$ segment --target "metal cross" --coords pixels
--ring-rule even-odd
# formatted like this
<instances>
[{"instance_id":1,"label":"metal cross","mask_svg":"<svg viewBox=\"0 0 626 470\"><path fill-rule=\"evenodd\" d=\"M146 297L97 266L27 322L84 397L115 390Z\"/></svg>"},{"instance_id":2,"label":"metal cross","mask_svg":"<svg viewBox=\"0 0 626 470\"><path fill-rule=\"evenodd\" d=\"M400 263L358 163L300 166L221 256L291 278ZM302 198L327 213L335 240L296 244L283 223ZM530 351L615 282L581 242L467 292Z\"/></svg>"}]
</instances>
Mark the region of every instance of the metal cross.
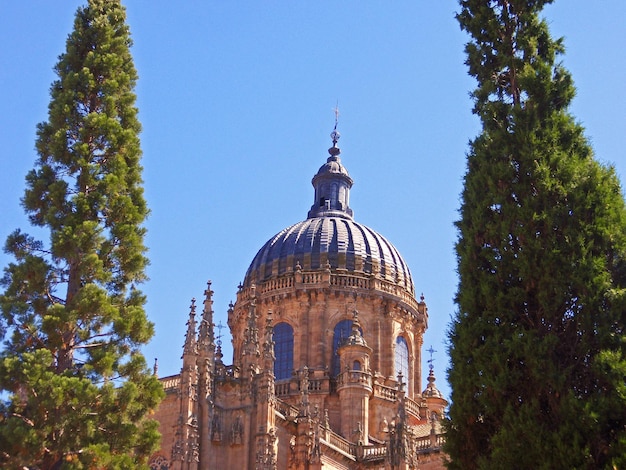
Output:
<instances>
[{"instance_id":1,"label":"metal cross","mask_svg":"<svg viewBox=\"0 0 626 470\"><path fill-rule=\"evenodd\" d=\"M429 369L432 370L433 368L433 353L437 352L437 351L433 349L432 344L429 349L425 350L430 353L430 358L427 362L429 363Z\"/></svg>"},{"instance_id":2,"label":"metal cross","mask_svg":"<svg viewBox=\"0 0 626 470\"><path fill-rule=\"evenodd\" d=\"M220 347L222 343L221 340L222 336L221 331L223 328L227 328L223 325L222 324L221 320L216 327L218 330L217 343Z\"/></svg>"}]
</instances>

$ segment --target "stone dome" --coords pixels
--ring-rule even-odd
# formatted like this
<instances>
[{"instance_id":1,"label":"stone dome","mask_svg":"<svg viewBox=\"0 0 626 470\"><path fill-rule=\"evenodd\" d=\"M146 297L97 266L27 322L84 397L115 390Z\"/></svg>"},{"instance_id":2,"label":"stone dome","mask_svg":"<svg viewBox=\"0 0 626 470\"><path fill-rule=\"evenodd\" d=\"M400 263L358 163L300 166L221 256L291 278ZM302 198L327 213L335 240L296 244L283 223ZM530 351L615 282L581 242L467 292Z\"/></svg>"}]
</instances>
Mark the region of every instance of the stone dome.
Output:
<instances>
[{"instance_id":1,"label":"stone dome","mask_svg":"<svg viewBox=\"0 0 626 470\"><path fill-rule=\"evenodd\" d=\"M264 244L253 260L246 274L244 283L247 287L253 282L259 283L299 269L306 271L328 269L334 270L338 269L370 275L375 275L399 285L414 295L414 287L409 267L398 251L387 239L367 226L358 223L349 218L330 216L307 219L281 231Z\"/></svg>"},{"instance_id":2,"label":"stone dome","mask_svg":"<svg viewBox=\"0 0 626 470\"><path fill-rule=\"evenodd\" d=\"M314 203L309 211L307 219L284 229L267 241L255 256L246 274L243 285L249 287L254 283L258 284L285 274L297 271L336 270L377 277L396 284L414 296L414 286L408 266L396 248L384 237L372 229L353 220L353 213L349 206L349 192L353 182L340 159L340 149L336 146L340 135L335 129L331 135L334 144L329 150L330 157L313 178L312 183L315 189Z\"/></svg>"}]
</instances>

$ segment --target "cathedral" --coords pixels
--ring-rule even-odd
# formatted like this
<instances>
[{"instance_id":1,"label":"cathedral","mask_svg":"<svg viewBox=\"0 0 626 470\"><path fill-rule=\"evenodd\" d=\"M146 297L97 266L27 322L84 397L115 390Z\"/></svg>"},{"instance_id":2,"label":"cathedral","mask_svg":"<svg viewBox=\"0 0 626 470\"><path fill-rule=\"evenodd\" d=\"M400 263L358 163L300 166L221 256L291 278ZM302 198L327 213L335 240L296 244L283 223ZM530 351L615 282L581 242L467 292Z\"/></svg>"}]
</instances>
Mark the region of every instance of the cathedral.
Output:
<instances>
[{"instance_id":1,"label":"cathedral","mask_svg":"<svg viewBox=\"0 0 626 470\"><path fill-rule=\"evenodd\" d=\"M423 336L428 324L428 311L423 295L416 299L411 271L397 249L381 234L355 221L348 200L353 181L341 161L336 124L328 159L313 178L314 198L306 219L279 232L263 245L252 261L238 290L235 304L229 305L228 320L233 346L233 364L224 364L220 338L216 341L210 282L201 306L192 301L184 340L181 373L160 379L167 394L156 413L162 436L161 449L149 460L152 470L266 469L443 469L444 455L440 452L444 437L440 424L447 402L437 388L431 364L426 387L422 389L422 354Z\"/></svg>"}]
</instances>

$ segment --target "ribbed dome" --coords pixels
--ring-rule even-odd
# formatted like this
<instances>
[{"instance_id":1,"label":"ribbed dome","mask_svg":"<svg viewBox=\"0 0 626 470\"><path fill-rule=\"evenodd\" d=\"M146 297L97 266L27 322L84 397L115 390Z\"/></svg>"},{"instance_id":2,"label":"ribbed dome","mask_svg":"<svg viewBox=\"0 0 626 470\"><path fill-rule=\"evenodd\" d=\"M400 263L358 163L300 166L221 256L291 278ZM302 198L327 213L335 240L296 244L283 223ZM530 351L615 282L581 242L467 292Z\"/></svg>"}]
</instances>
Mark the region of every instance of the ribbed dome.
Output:
<instances>
[{"instance_id":1,"label":"ribbed dome","mask_svg":"<svg viewBox=\"0 0 626 470\"><path fill-rule=\"evenodd\" d=\"M354 221L353 212L349 205L349 195L353 182L341 161L337 142L340 136L335 127L331 135L333 146L328 151L330 156L314 177L312 181L315 191L313 204L309 210L307 219L283 230L270 239L258 252L247 271L244 281L244 286L248 287L253 283L259 283L300 269L303 271L337 269L358 274L373 275L396 284L414 295L414 287L409 268L395 247L381 235L369 228Z\"/></svg>"},{"instance_id":2,"label":"ribbed dome","mask_svg":"<svg viewBox=\"0 0 626 470\"><path fill-rule=\"evenodd\" d=\"M317 217L305 220L283 230L270 239L259 251L252 262L245 276L244 285L248 286L253 282L258 283L286 273L296 271L298 264L303 271L327 269L327 262L331 269L344 269L350 272L361 272L365 274L375 274L386 280L396 283L414 295L414 287L409 268L397 249L381 235L368 227L343 217Z\"/></svg>"}]
</instances>

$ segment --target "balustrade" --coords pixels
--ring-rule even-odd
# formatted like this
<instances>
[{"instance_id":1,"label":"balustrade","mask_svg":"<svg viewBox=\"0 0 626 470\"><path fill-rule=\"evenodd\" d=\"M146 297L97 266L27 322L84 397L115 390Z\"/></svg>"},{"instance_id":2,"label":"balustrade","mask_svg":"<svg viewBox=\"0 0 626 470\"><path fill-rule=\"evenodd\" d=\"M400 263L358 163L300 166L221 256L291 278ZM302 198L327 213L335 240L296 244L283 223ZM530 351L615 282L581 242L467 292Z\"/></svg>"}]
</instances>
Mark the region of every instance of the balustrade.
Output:
<instances>
[{"instance_id":1,"label":"balustrade","mask_svg":"<svg viewBox=\"0 0 626 470\"><path fill-rule=\"evenodd\" d=\"M299 415L299 410L295 407L289 404L278 398L277 397L275 404L277 411L283 415L286 419L291 418L295 418Z\"/></svg>"},{"instance_id":2,"label":"balustrade","mask_svg":"<svg viewBox=\"0 0 626 470\"><path fill-rule=\"evenodd\" d=\"M180 383L180 377L178 374L177 376L173 376L167 377L160 379L163 388L166 392L179 389Z\"/></svg>"},{"instance_id":3,"label":"balustrade","mask_svg":"<svg viewBox=\"0 0 626 470\"><path fill-rule=\"evenodd\" d=\"M271 279L260 286L260 292L264 293L287 288L291 288L294 284L294 280L293 276L282 276L282 277Z\"/></svg>"},{"instance_id":4,"label":"balustrade","mask_svg":"<svg viewBox=\"0 0 626 470\"><path fill-rule=\"evenodd\" d=\"M349 442L337 434L331 431L326 434L327 439L325 439L328 444L334 447L351 456L355 456L356 454L354 451L354 446Z\"/></svg>"},{"instance_id":5,"label":"balustrade","mask_svg":"<svg viewBox=\"0 0 626 470\"><path fill-rule=\"evenodd\" d=\"M276 382L275 385L275 392L276 396L286 396L290 394L290 388L291 382L289 381L285 381L287 382Z\"/></svg>"},{"instance_id":6,"label":"balustrade","mask_svg":"<svg viewBox=\"0 0 626 470\"><path fill-rule=\"evenodd\" d=\"M331 275L331 285L338 287L354 287L362 289L370 289L370 282L368 278L359 277L355 276L341 275Z\"/></svg>"},{"instance_id":7,"label":"balustrade","mask_svg":"<svg viewBox=\"0 0 626 470\"><path fill-rule=\"evenodd\" d=\"M309 392L319 392L323 391L323 387L325 382L329 379L309 379L308 388Z\"/></svg>"},{"instance_id":8,"label":"balustrade","mask_svg":"<svg viewBox=\"0 0 626 470\"><path fill-rule=\"evenodd\" d=\"M405 400L405 404L407 412L413 415L418 418L420 417L420 405L412 399L406 396Z\"/></svg>"},{"instance_id":9,"label":"balustrade","mask_svg":"<svg viewBox=\"0 0 626 470\"><path fill-rule=\"evenodd\" d=\"M275 384L275 394L278 396L287 396L300 393L300 383L298 379L292 378L292 379L277 381ZM308 391L311 393L326 393L330 391L330 385L327 385L330 381L328 377L323 377L319 378L308 378Z\"/></svg>"},{"instance_id":10,"label":"balustrade","mask_svg":"<svg viewBox=\"0 0 626 470\"><path fill-rule=\"evenodd\" d=\"M345 274L330 273L330 285L334 287L343 288L354 288L366 290L379 290L400 299L404 303L417 311L418 303L413 294L407 292L405 288L391 281L372 277L365 275L361 276ZM280 277L271 279L260 283L256 288L257 292L263 294L279 290L292 288L296 285L295 280L294 273L289 273ZM300 284L312 285L319 284L323 284L328 285L328 278L326 273L318 271L311 271L298 273L301 278ZM238 294L239 301L247 301L251 299L252 288L242 288Z\"/></svg>"},{"instance_id":11,"label":"balustrade","mask_svg":"<svg viewBox=\"0 0 626 470\"><path fill-rule=\"evenodd\" d=\"M372 378L371 373L357 370L348 370L339 375L338 380L338 385L339 387L350 384L362 384L371 387Z\"/></svg>"},{"instance_id":12,"label":"balustrade","mask_svg":"<svg viewBox=\"0 0 626 470\"><path fill-rule=\"evenodd\" d=\"M391 401L396 401L397 389L380 384L374 384L374 397L380 398Z\"/></svg>"},{"instance_id":13,"label":"balustrade","mask_svg":"<svg viewBox=\"0 0 626 470\"><path fill-rule=\"evenodd\" d=\"M387 454L387 449L386 445L382 444L383 445L379 445L362 447L362 460L365 461L381 460L385 458Z\"/></svg>"},{"instance_id":14,"label":"balustrade","mask_svg":"<svg viewBox=\"0 0 626 470\"><path fill-rule=\"evenodd\" d=\"M318 272L305 272L307 273L302 273L302 283L305 284L316 284L321 283L322 279L322 273Z\"/></svg>"}]
</instances>

